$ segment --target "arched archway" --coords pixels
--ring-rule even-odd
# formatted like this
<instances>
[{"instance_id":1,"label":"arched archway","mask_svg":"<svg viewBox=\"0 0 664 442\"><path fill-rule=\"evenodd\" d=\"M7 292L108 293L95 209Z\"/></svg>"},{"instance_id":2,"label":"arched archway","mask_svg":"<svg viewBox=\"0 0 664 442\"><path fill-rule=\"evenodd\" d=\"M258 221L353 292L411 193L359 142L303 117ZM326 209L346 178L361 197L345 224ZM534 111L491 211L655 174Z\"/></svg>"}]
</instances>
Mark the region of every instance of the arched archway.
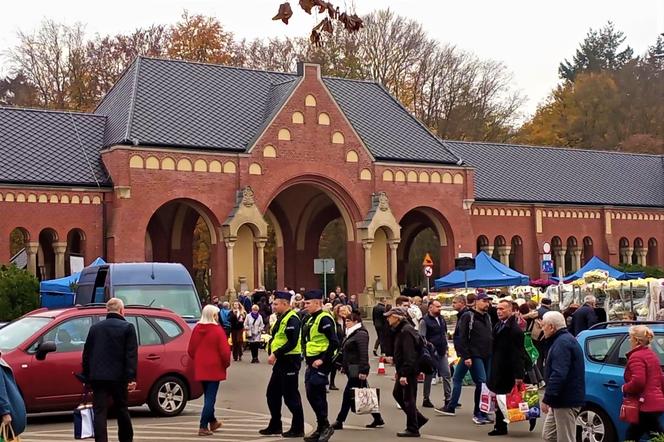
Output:
<instances>
[{"instance_id":1,"label":"arched archway","mask_svg":"<svg viewBox=\"0 0 664 442\"><path fill-rule=\"evenodd\" d=\"M46 228L39 233L39 246L37 254L37 275L40 280L47 280L56 278L56 265L55 244L58 240L58 234L54 229Z\"/></svg>"},{"instance_id":2,"label":"arched archway","mask_svg":"<svg viewBox=\"0 0 664 442\"><path fill-rule=\"evenodd\" d=\"M619 257L620 255L619 262L621 264L630 264L632 257L633 249L630 245L629 241L626 237L622 237L619 241Z\"/></svg>"},{"instance_id":3,"label":"arched archway","mask_svg":"<svg viewBox=\"0 0 664 442\"><path fill-rule=\"evenodd\" d=\"M200 297L205 300L210 296L213 284L212 279L221 276L214 273L214 259L218 245L217 233L219 226L211 212L203 205L196 201L188 199L177 199L168 202L159 207L151 217L146 228L145 239L145 261L176 262L183 264L191 274Z\"/></svg>"},{"instance_id":4,"label":"arched archway","mask_svg":"<svg viewBox=\"0 0 664 442\"><path fill-rule=\"evenodd\" d=\"M583 238L583 256L582 261L584 266L594 255L594 246L592 238L588 236L587 236Z\"/></svg>"},{"instance_id":5,"label":"arched archway","mask_svg":"<svg viewBox=\"0 0 664 442\"><path fill-rule=\"evenodd\" d=\"M69 231L67 235L67 246L65 254L65 275L70 275L72 272L71 263L72 265L72 257L76 257L83 260L84 264L86 259L85 252L85 246L86 236L82 229L74 228Z\"/></svg>"},{"instance_id":6,"label":"arched archway","mask_svg":"<svg viewBox=\"0 0 664 442\"><path fill-rule=\"evenodd\" d=\"M454 255L454 240L450 225L443 215L434 209L426 207L418 207L408 211L399 221L401 228L401 239L397 251L398 283L411 287L426 287L426 278L423 274L422 265L424 257L428 253L434 262L433 271L434 277L445 274L453 269Z\"/></svg>"},{"instance_id":7,"label":"arched archway","mask_svg":"<svg viewBox=\"0 0 664 442\"><path fill-rule=\"evenodd\" d=\"M648 242L647 265L650 266L659 266L659 258L658 243L656 238L650 238Z\"/></svg>"},{"instance_id":8,"label":"arched archway","mask_svg":"<svg viewBox=\"0 0 664 442\"><path fill-rule=\"evenodd\" d=\"M509 267L510 267L520 272L524 271L523 245L522 237L516 235L512 237L510 242L511 246L509 257Z\"/></svg>"},{"instance_id":9,"label":"arched archway","mask_svg":"<svg viewBox=\"0 0 664 442\"><path fill-rule=\"evenodd\" d=\"M578 248L578 243L576 237L572 236L567 238L566 244L565 261L565 265L566 273L574 272L580 268L580 261L581 249Z\"/></svg>"},{"instance_id":10,"label":"arched archway","mask_svg":"<svg viewBox=\"0 0 664 442\"><path fill-rule=\"evenodd\" d=\"M645 261L647 253L647 251L644 246L644 242L642 238L638 237L635 240L631 257L631 264L638 265L645 265Z\"/></svg>"},{"instance_id":11,"label":"arched archway","mask_svg":"<svg viewBox=\"0 0 664 442\"><path fill-rule=\"evenodd\" d=\"M558 236L554 236L551 241L552 257L553 262L554 266L554 270L557 274L562 272L564 276L566 274L565 267L565 257L566 249L563 245L561 238Z\"/></svg>"},{"instance_id":12,"label":"arched archway","mask_svg":"<svg viewBox=\"0 0 664 442\"><path fill-rule=\"evenodd\" d=\"M28 230L22 227L18 227L13 229L10 233L9 238L9 251L11 262L14 262L20 253L25 253L25 248L29 240L29 235Z\"/></svg>"},{"instance_id":13,"label":"arched archway","mask_svg":"<svg viewBox=\"0 0 664 442\"><path fill-rule=\"evenodd\" d=\"M478 254L482 251L483 251L489 255L492 255L494 247L489 242L489 241L488 237L484 235L480 235L477 239L476 243L477 247L476 248L476 253Z\"/></svg>"},{"instance_id":14,"label":"arched archway","mask_svg":"<svg viewBox=\"0 0 664 442\"><path fill-rule=\"evenodd\" d=\"M501 235L497 235L494 239L493 245L494 245L492 256L492 258L500 262L505 265L509 265L509 247L507 245L505 237Z\"/></svg>"},{"instance_id":15,"label":"arched archway","mask_svg":"<svg viewBox=\"0 0 664 442\"><path fill-rule=\"evenodd\" d=\"M322 276L314 274L314 258L335 258L335 275L327 278L328 284L341 285L343 290L355 293L362 293L362 263L356 242L355 224L358 220L359 212L354 202L337 184L323 178L306 176L285 183L276 190L268 201L265 216L274 234L267 237L265 261L267 270L276 273L276 288L288 287L296 290L314 288L323 288Z\"/></svg>"}]
</instances>

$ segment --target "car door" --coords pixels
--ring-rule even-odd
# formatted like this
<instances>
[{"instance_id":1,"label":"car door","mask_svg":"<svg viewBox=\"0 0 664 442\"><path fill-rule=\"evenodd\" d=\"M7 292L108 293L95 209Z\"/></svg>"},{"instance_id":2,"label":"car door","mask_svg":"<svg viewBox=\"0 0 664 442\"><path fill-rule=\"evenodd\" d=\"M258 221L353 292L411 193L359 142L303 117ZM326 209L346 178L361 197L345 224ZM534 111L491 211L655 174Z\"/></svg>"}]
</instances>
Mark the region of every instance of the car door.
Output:
<instances>
[{"instance_id":1,"label":"car door","mask_svg":"<svg viewBox=\"0 0 664 442\"><path fill-rule=\"evenodd\" d=\"M83 389L82 383L73 375L82 372L82 352L89 329L96 319L91 315L84 315L66 319L56 324L45 332L27 351L31 356L30 362L21 366L21 370L26 373L28 379L40 386L35 391L34 399L36 407L42 409L64 409L73 408L79 403ZM52 341L56 343L56 351L48 354L44 360L36 360L35 353L38 343Z\"/></svg>"},{"instance_id":2,"label":"car door","mask_svg":"<svg viewBox=\"0 0 664 442\"><path fill-rule=\"evenodd\" d=\"M138 351L137 384L136 390L129 395L129 401L133 404L141 404L145 402L150 389L156 380L161 374L161 368L164 356L164 345L162 336L148 320L143 316L137 315L130 315L126 317L134 326L137 332L139 346Z\"/></svg>"}]
</instances>

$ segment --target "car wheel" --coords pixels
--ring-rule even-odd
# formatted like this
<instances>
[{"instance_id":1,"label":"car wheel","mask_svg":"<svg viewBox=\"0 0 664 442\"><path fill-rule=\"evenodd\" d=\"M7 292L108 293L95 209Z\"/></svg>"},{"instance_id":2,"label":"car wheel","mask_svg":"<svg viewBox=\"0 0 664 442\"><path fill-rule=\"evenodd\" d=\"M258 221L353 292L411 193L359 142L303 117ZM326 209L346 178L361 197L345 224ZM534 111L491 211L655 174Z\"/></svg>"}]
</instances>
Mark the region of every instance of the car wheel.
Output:
<instances>
[{"instance_id":1,"label":"car wheel","mask_svg":"<svg viewBox=\"0 0 664 442\"><path fill-rule=\"evenodd\" d=\"M612 423L608 415L601 409L593 405L582 408L576 420L577 436L577 442L617 442L616 432Z\"/></svg>"},{"instance_id":2,"label":"car wheel","mask_svg":"<svg viewBox=\"0 0 664 442\"><path fill-rule=\"evenodd\" d=\"M148 400L148 405L151 411L159 416L170 417L179 415L184 409L188 400L188 392L185 383L179 378L172 376L165 376L157 381L154 385L150 393Z\"/></svg>"}]
</instances>

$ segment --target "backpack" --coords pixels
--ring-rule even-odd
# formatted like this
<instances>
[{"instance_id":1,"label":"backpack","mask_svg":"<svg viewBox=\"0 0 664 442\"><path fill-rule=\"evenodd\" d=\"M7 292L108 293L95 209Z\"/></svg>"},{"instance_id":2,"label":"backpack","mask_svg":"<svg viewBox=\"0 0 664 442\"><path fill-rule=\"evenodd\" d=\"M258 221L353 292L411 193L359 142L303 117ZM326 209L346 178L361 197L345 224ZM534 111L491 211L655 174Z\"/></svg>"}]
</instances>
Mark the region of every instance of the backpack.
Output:
<instances>
[{"instance_id":1,"label":"backpack","mask_svg":"<svg viewBox=\"0 0 664 442\"><path fill-rule=\"evenodd\" d=\"M430 375L434 373L436 369L434 355L436 351L434 345L421 336L419 336L419 352L418 367L420 372L426 375Z\"/></svg>"}]
</instances>

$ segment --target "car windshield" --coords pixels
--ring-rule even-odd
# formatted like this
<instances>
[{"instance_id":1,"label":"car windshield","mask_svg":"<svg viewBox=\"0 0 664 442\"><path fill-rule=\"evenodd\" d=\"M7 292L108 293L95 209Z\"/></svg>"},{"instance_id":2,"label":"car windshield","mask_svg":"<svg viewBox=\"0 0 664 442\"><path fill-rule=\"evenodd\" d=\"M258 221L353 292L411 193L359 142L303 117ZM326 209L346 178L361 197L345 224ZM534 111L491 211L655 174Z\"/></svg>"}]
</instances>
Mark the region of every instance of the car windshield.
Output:
<instances>
[{"instance_id":1,"label":"car windshield","mask_svg":"<svg viewBox=\"0 0 664 442\"><path fill-rule=\"evenodd\" d=\"M45 317L40 317L30 316L14 321L0 329L0 351L9 351L14 349L39 330L45 325L53 320L53 318Z\"/></svg>"},{"instance_id":2,"label":"car windshield","mask_svg":"<svg viewBox=\"0 0 664 442\"><path fill-rule=\"evenodd\" d=\"M156 285L142 285L140 286L115 286L114 296L123 300L126 305L141 305L164 308L170 309L183 318L189 320L196 320L200 318L201 312L201 307L196 293L192 286Z\"/></svg>"}]
</instances>

